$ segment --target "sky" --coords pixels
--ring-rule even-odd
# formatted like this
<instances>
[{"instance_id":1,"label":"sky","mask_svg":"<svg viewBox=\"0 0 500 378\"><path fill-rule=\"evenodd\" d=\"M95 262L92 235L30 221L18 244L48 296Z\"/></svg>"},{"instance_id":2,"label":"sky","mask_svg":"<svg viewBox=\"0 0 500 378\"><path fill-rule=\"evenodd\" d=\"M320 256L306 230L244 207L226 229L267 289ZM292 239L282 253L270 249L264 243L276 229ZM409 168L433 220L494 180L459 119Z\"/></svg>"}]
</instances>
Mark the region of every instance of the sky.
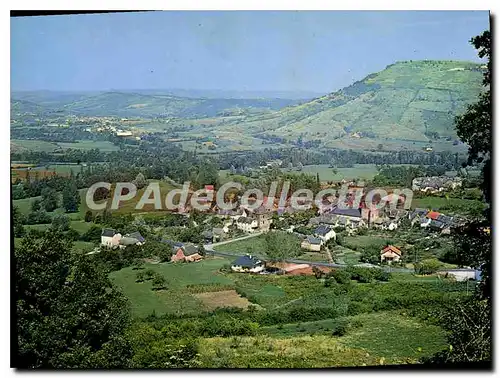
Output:
<instances>
[{"instance_id":1,"label":"sky","mask_svg":"<svg viewBox=\"0 0 500 378\"><path fill-rule=\"evenodd\" d=\"M349 85L371 73L380 71L396 61L426 59L449 59L479 61L475 50L468 41L490 27L488 11L245 11L223 11L201 12L161 11L152 12L46 16L11 18L11 90L67 90L71 91L170 88L251 91L307 91L319 93L328 93Z\"/></svg>"}]
</instances>

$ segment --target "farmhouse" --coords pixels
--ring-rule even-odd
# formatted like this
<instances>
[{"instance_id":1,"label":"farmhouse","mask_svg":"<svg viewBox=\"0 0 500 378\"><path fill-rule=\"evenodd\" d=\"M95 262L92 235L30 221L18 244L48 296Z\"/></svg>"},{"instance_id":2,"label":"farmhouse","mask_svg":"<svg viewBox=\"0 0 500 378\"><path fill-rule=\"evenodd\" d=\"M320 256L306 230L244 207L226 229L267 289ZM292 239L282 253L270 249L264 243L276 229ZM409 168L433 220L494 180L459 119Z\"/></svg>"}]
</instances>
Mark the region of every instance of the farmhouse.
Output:
<instances>
[{"instance_id":1,"label":"farmhouse","mask_svg":"<svg viewBox=\"0 0 500 378\"><path fill-rule=\"evenodd\" d=\"M415 224L420 224L424 221L425 217L429 210L421 208L416 208L414 211L408 214L408 217L411 222L412 227Z\"/></svg>"},{"instance_id":2,"label":"farmhouse","mask_svg":"<svg viewBox=\"0 0 500 378\"><path fill-rule=\"evenodd\" d=\"M110 248L114 248L119 247L122 236L120 233L115 233L117 232L113 229L103 229L101 235L101 245Z\"/></svg>"},{"instance_id":3,"label":"farmhouse","mask_svg":"<svg viewBox=\"0 0 500 378\"><path fill-rule=\"evenodd\" d=\"M390 263L393 261L396 262L400 260L402 254L401 250L391 245L387 245L384 249L381 250L381 262L386 261Z\"/></svg>"},{"instance_id":4,"label":"farmhouse","mask_svg":"<svg viewBox=\"0 0 500 378\"><path fill-rule=\"evenodd\" d=\"M236 227L241 230L245 232L254 232L257 230L258 224L257 220L253 218L247 217L239 217L237 221L236 222Z\"/></svg>"},{"instance_id":5,"label":"farmhouse","mask_svg":"<svg viewBox=\"0 0 500 378\"><path fill-rule=\"evenodd\" d=\"M260 206L260 207L256 209L253 213L253 217L257 220L257 228L261 231L268 231L272 222L273 211L264 207L265 206Z\"/></svg>"},{"instance_id":6,"label":"farmhouse","mask_svg":"<svg viewBox=\"0 0 500 378\"><path fill-rule=\"evenodd\" d=\"M127 234L123 237L128 237L133 238L137 240L137 245L142 245L145 243L145 239L138 231Z\"/></svg>"},{"instance_id":7,"label":"farmhouse","mask_svg":"<svg viewBox=\"0 0 500 378\"><path fill-rule=\"evenodd\" d=\"M319 238L312 236L308 236L302 241L301 246L301 248L311 251L320 251L323 244L323 240Z\"/></svg>"},{"instance_id":8,"label":"farmhouse","mask_svg":"<svg viewBox=\"0 0 500 378\"><path fill-rule=\"evenodd\" d=\"M231 266L232 271L239 272L248 272L257 273L263 271L265 268L265 262L262 261L254 256L249 255L245 255L240 257L233 262Z\"/></svg>"},{"instance_id":9,"label":"farmhouse","mask_svg":"<svg viewBox=\"0 0 500 378\"><path fill-rule=\"evenodd\" d=\"M203 257L199 254L198 249L195 245L191 244L186 244L176 250L175 254L172 255L171 260L173 262L195 262L201 260Z\"/></svg>"},{"instance_id":10,"label":"farmhouse","mask_svg":"<svg viewBox=\"0 0 500 378\"><path fill-rule=\"evenodd\" d=\"M334 230L330 227L326 225L320 225L315 229L314 234L316 236L326 242L327 241L333 238L334 239L336 238L336 234Z\"/></svg>"}]
</instances>

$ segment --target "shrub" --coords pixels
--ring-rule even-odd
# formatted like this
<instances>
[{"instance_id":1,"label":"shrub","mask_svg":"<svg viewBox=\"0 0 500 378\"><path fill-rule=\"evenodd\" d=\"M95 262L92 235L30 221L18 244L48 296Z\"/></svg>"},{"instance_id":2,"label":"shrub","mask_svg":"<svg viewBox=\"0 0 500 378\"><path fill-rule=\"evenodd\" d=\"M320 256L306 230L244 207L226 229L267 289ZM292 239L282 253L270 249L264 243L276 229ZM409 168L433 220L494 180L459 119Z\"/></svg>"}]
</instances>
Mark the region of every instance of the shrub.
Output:
<instances>
[{"instance_id":1,"label":"shrub","mask_svg":"<svg viewBox=\"0 0 500 378\"><path fill-rule=\"evenodd\" d=\"M373 270L375 270L370 268L356 267L350 267L346 269L349 271L347 272L351 274L351 279L355 280L361 283L370 283L373 278Z\"/></svg>"},{"instance_id":2,"label":"shrub","mask_svg":"<svg viewBox=\"0 0 500 378\"><path fill-rule=\"evenodd\" d=\"M348 323L347 321L340 321L339 323L335 325L332 332L332 336L343 336L347 333L349 324Z\"/></svg>"},{"instance_id":3,"label":"shrub","mask_svg":"<svg viewBox=\"0 0 500 378\"><path fill-rule=\"evenodd\" d=\"M389 281L390 277L391 277L390 273L387 272L380 269L374 269L373 272L373 278L379 281L383 281L385 282Z\"/></svg>"},{"instance_id":4,"label":"shrub","mask_svg":"<svg viewBox=\"0 0 500 378\"><path fill-rule=\"evenodd\" d=\"M424 275L428 275L438 272L436 271L440 268L441 264L438 259L427 259L415 264L415 271L417 274Z\"/></svg>"},{"instance_id":5,"label":"shrub","mask_svg":"<svg viewBox=\"0 0 500 378\"><path fill-rule=\"evenodd\" d=\"M337 283L342 284L346 284L350 283L351 279L351 275L347 270L343 269L338 269L334 271L332 276Z\"/></svg>"},{"instance_id":6,"label":"shrub","mask_svg":"<svg viewBox=\"0 0 500 378\"><path fill-rule=\"evenodd\" d=\"M159 290L166 289L166 281L164 277L159 274L156 274L153 279L152 282L152 290Z\"/></svg>"},{"instance_id":7,"label":"shrub","mask_svg":"<svg viewBox=\"0 0 500 378\"><path fill-rule=\"evenodd\" d=\"M144 276L145 280L149 280L154 278L156 276L156 272L155 271L151 269L147 269L144 273Z\"/></svg>"},{"instance_id":8,"label":"shrub","mask_svg":"<svg viewBox=\"0 0 500 378\"><path fill-rule=\"evenodd\" d=\"M145 279L145 275L143 271L139 271L136 275L136 282L143 282Z\"/></svg>"}]
</instances>

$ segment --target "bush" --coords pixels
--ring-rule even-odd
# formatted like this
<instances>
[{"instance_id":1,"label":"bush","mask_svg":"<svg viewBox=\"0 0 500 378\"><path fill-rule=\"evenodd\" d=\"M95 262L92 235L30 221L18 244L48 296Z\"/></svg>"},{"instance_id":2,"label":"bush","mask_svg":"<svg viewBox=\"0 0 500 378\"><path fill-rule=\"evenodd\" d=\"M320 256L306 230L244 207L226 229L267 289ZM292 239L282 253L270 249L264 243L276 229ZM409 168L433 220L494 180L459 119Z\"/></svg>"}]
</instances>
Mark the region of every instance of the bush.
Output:
<instances>
[{"instance_id":1,"label":"bush","mask_svg":"<svg viewBox=\"0 0 500 378\"><path fill-rule=\"evenodd\" d=\"M351 279L355 280L361 283L368 283L372 281L373 277L373 273L374 273L372 268L354 267L350 267L346 269L351 276Z\"/></svg>"},{"instance_id":2,"label":"bush","mask_svg":"<svg viewBox=\"0 0 500 378\"><path fill-rule=\"evenodd\" d=\"M415 273L421 275L428 275L436 273L439 268L440 268L441 264L438 259L426 259L419 263L416 263L414 267L415 269Z\"/></svg>"},{"instance_id":3,"label":"bush","mask_svg":"<svg viewBox=\"0 0 500 378\"><path fill-rule=\"evenodd\" d=\"M378 281L382 281L386 282L390 280L391 274L387 272L380 269L374 269L373 276L374 279Z\"/></svg>"},{"instance_id":4,"label":"bush","mask_svg":"<svg viewBox=\"0 0 500 378\"><path fill-rule=\"evenodd\" d=\"M76 241L80 239L80 234L75 230L71 228L66 232L65 236L66 236L69 240Z\"/></svg>"},{"instance_id":5,"label":"bush","mask_svg":"<svg viewBox=\"0 0 500 378\"><path fill-rule=\"evenodd\" d=\"M346 284L350 283L351 279L351 275L347 270L343 269L338 269L334 271L332 276L335 281L340 284Z\"/></svg>"},{"instance_id":6,"label":"bush","mask_svg":"<svg viewBox=\"0 0 500 378\"><path fill-rule=\"evenodd\" d=\"M156 273L155 271L151 269L147 269L144 273L144 279L147 280L153 279L156 275Z\"/></svg>"},{"instance_id":7,"label":"bush","mask_svg":"<svg viewBox=\"0 0 500 378\"><path fill-rule=\"evenodd\" d=\"M166 282L165 278L161 275L156 273L152 281L152 290L161 290L166 289Z\"/></svg>"},{"instance_id":8,"label":"bush","mask_svg":"<svg viewBox=\"0 0 500 378\"><path fill-rule=\"evenodd\" d=\"M145 279L145 273L143 271L139 271L136 275L136 282L143 282Z\"/></svg>"},{"instance_id":9,"label":"bush","mask_svg":"<svg viewBox=\"0 0 500 378\"><path fill-rule=\"evenodd\" d=\"M332 332L332 336L344 336L348 331L349 325L347 321L340 321L339 323L335 325Z\"/></svg>"}]
</instances>

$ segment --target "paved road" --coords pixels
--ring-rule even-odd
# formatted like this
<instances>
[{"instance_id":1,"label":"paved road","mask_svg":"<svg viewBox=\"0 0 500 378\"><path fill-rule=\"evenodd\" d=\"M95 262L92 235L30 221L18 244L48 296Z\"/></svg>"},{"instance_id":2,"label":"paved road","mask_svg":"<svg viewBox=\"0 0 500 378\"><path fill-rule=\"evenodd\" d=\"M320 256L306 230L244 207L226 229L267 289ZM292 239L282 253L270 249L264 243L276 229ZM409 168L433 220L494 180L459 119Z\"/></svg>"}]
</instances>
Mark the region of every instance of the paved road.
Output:
<instances>
[{"instance_id":1,"label":"paved road","mask_svg":"<svg viewBox=\"0 0 500 378\"><path fill-rule=\"evenodd\" d=\"M215 247L226 244L251 238L258 236L262 234L262 232L257 232L259 233L255 233L241 237L224 241L219 242L215 243L207 244L204 245L205 250L212 251L213 249L213 247Z\"/></svg>"},{"instance_id":2,"label":"paved road","mask_svg":"<svg viewBox=\"0 0 500 378\"><path fill-rule=\"evenodd\" d=\"M217 251L213 250L213 247L238 241L243 240L260 235L262 233L256 233L250 235L217 243L209 244L204 245L205 250L210 254L216 256L236 258L242 255L233 253ZM345 264L341 264L321 262L316 262L304 260L294 259L287 259L283 261L288 263L303 264L307 264L312 265L339 268L346 268L350 265ZM413 269L401 268L383 267L382 269L389 272L395 272L412 273ZM377 266L369 264L359 264L355 266L364 266L369 267L381 269Z\"/></svg>"}]
</instances>

